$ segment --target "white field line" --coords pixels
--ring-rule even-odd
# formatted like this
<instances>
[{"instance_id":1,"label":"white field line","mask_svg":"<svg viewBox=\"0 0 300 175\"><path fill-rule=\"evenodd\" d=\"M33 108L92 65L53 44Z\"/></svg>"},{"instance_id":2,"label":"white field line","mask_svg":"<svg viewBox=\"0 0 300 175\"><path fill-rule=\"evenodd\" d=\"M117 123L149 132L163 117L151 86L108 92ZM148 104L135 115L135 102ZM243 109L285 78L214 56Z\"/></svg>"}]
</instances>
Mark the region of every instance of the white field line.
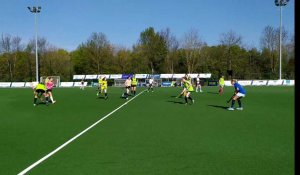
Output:
<instances>
[{"instance_id":1,"label":"white field line","mask_svg":"<svg viewBox=\"0 0 300 175\"><path fill-rule=\"evenodd\" d=\"M129 100L127 101L123 104L108 114L93 124L78 134L63 144L48 154L31 165L19 173L17 174L19 175L23 175L45 160L47 159L66 146L76 139L89 130L108 117L120 109L134 99L144 92L146 90L144 90Z\"/></svg>"}]
</instances>

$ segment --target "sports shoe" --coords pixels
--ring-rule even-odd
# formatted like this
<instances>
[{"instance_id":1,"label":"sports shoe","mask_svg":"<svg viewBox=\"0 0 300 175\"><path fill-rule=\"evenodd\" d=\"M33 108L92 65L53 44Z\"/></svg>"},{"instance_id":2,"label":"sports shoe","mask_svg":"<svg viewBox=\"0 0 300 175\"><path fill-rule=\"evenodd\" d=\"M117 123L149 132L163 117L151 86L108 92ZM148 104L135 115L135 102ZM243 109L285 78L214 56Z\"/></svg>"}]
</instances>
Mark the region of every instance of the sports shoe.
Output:
<instances>
[{"instance_id":1,"label":"sports shoe","mask_svg":"<svg viewBox=\"0 0 300 175\"><path fill-rule=\"evenodd\" d=\"M239 108L235 108L238 110L243 110L243 107L237 107Z\"/></svg>"},{"instance_id":2,"label":"sports shoe","mask_svg":"<svg viewBox=\"0 0 300 175\"><path fill-rule=\"evenodd\" d=\"M228 110L233 111L235 109L233 108L229 107L231 108L227 108Z\"/></svg>"},{"instance_id":3,"label":"sports shoe","mask_svg":"<svg viewBox=\"0 0 300 175\"><path fill-rule=\"evenodd\" d=\"M195 101L196 100L192 100L193 105Z\"/></svg>"},{"instance_id":4,"label":"sports shoe","mask_svg":"<svg viewBox=\"0 0 300 175\"><path fill-rule=\"evenodd\" d=\"M56 101L53 101L52 104L56 103Z\"/></svg>"},{"instance_id":5,"label":"sports shoe","mask_svg":"<svg viewBox=\"0 0 300 175\"><path fill-rule=\"evenodd\" d=\"M128 97L125 99L128 100Z\"/></svg>"},{"instance_id":6,"label":"sports shoe","mask_svg":"<svg viewBox=\"0 0 300 175\"><path fill-rule=\"evenodd\" d=\"M203 92L201 89L200 92Z\"/></svg>"},{"instance_id":7,"label":"sports shoe","mask_svg":"<svg viewBox=\"0 0 300 175\"><path fill-rule=\"evenodd\" d=\"M33 104L34 108L36 105L37 104Z\"/></svg>"}]
</instances>

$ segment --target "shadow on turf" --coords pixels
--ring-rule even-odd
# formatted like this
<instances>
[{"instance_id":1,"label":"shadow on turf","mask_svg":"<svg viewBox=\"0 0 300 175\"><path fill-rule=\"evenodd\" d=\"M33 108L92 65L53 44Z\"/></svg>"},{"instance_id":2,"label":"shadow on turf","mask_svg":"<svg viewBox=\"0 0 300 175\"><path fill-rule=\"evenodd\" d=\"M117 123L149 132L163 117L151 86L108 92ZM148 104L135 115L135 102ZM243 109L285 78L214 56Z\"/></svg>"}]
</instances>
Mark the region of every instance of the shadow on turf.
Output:
<instances>
[{"instance_id":1,"label":"shadow on turf","mask_svg":"<svg viewBox=\"0 0 300 175\"><path fill-rule=\"evenodd\" d=\"M186 104L184 102L172 101L174 100L169 100L166 102L172 102L178 104Z\"/></svg>"},{"instance_id":2,"label":"shadow on turf","mask_svg":"<svg viewBox=\"0 0 300 175\"><path fill-rule=\"evenodd\" d=\"M209 106L217 108L225 109L229 108L227 106L213 105L207 105Z\"/></svg>"},{"instance_id":3,"label":"shadow on turf","mask_svg":"<svg viewBox=\"0 0 300 175\"><path fill-rule=\"evenodd\" d=\"M205 93L216 94L220 94L217 92L207 92Z\"/></svg>"}]
</instances>

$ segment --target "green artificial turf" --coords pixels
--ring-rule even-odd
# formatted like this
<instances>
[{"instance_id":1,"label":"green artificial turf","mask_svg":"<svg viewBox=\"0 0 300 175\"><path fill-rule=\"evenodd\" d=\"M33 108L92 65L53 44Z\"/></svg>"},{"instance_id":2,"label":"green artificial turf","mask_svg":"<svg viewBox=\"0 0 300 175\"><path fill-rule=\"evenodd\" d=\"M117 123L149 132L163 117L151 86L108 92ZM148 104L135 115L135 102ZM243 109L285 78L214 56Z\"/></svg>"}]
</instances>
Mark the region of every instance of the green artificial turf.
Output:
<instances>
[{"instance_id":1,"label":"green artificial turf","mask_svg":"<svg viewBox=\"0 0 300 175\"><path fill-rule=\"evenodd\" d=\"M180 92L181 88L156 88L154 92L144 92L59 151L29 171L28 174L45 175L114 174L142 175L146 174L165 175L186 174L221 175L287 175L294 174L294 97L294 87L252 87L246 86L247 96L242 99L244 111L229 111L225 109L229 106L226 102L233 92L233 87L225 87L225 93L221 96L217 94L217 87L203 87L204 93L191 93L196 102L191 105L184 105L184 99L175 98ZM78 88L57 88L53 90L54 98L57 102L48 106L43 104L33 107L33 94L31 89L0 89L0 139L0 174L17 174L108 114L126 102L121 96L123 89L109 87L109 99L97 98L95 88L87 88L83 91ZM144 90L139 88L137 94Z\"/></svg>"}]
</instances>

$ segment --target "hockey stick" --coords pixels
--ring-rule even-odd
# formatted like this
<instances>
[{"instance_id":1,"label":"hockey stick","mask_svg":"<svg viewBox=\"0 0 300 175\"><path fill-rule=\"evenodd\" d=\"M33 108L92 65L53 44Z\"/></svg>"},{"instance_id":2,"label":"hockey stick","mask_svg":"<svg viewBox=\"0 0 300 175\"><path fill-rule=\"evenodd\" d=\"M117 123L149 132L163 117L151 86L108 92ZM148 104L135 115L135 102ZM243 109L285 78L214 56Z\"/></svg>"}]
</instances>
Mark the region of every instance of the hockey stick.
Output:
<instances>
[{"instance_id":1,"label":"hockey stick","mask_svg":"<svg viewBox=\"0 0 300 175\"><path fill-rule=\"evenodd\" d=\"M231 96L229 100L227 100L227 104L228 103L232 100L235 95L235 94Z\"/></svg>"}]
</instances>

